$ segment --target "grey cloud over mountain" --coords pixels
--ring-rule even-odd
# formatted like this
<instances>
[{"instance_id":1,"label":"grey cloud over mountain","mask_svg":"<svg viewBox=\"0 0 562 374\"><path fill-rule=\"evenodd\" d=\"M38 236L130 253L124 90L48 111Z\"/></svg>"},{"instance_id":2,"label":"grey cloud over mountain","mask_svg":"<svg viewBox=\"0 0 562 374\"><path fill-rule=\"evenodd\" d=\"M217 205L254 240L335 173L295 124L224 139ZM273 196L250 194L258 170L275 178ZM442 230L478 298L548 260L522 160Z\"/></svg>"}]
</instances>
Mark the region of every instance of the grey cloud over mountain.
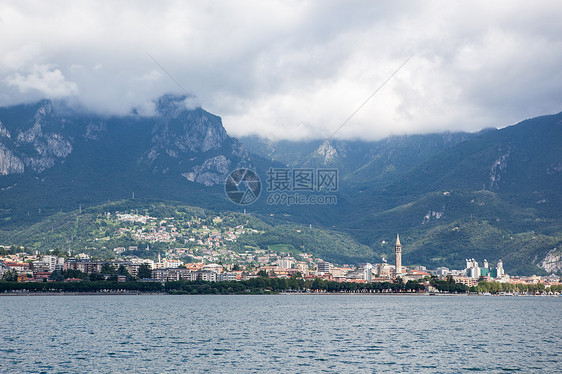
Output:
<instances>
[{"instance_id":1,"label":"grey cloud over mountain","mask_svg":"<svg viewBox=\"0 0 562 374\"><path fill-rule=\"evenodd\" d=\"M412 59L357 114L337 135L344 138L377 139L391 134L420 133L449 130L473 131L492 126L505 126L525 118L562 111L562 3L555 1L468 1L396 2L350 1L288 1L206 2L93 1L59 2L22 1L0 3L0 35L10 35L0 39L0 106L46 98L65 99L71 104L96 112L111 114L126 114L134 107L150 116L152 99L164 93L181 90L168 73L188 91L194 94L205 109L222 116L229 134L237 136L253 133L276 139L322 138L328 136L412 54ZM150 53L166 71L151 59Z\"/></svg>"}]
</instances>

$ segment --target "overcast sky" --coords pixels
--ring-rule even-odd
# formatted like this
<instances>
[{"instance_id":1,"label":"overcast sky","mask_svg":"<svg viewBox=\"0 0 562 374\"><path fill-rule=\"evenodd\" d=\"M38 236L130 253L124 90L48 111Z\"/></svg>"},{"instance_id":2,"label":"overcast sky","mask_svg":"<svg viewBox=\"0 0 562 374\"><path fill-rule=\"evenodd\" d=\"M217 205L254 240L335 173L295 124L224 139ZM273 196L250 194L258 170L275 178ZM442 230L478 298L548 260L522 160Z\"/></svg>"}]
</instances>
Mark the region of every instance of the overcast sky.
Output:
<instances>
[{"instance_id":1,"label":"overcast sky","mask_svg":"<svg viewBox=\"0 0 562 374\"><path fill-rule=\"evenodd\" d=\"M226 128L232 136L255 134L277 139L323 138L330 135L409 58L413 56L388 82L336 135L341 138L379 139L391 134L422 133L450 130L474 131L487 127L502 127L530 117L562 111L562 1L311 1L18 1L0 1L0 105L4 106L43 98L62 99L91 111L107 114L127 114L134 106L147 116L153 113L152 100L167 92L182 92L177 83L153 60L151 56L207 110L222 117Z\"/></svg>"}]
</instances>

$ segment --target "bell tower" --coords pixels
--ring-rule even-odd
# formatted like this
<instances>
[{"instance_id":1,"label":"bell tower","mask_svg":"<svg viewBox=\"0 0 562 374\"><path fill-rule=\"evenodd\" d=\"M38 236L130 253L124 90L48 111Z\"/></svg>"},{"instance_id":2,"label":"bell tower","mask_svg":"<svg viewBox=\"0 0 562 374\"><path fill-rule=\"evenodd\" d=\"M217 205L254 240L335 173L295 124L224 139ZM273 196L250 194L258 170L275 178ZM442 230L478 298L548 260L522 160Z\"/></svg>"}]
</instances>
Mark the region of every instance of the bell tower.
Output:
<instances>
[{"instance_id":1,"label":"bell tower","mask_svg":"<svg viewBox=\"0 0 562 374\"><path fill-rule=\"evenodd\" d=\"M399 235L397 233L397 236L395 246L395 276L397 276L402 273L402 264L401 257L402 247L399 239Z\"/></svg>"}]
</instances>

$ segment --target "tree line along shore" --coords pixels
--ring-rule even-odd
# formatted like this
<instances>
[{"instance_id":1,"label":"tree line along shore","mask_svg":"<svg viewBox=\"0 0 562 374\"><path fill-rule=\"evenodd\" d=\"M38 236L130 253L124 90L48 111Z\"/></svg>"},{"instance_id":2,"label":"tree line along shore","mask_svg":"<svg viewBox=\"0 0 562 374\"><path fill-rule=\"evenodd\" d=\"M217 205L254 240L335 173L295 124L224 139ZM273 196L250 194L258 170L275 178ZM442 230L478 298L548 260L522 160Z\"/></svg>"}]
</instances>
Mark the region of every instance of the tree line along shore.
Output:
<instances>
[{"instance_id":1,"label":"tree line along shore","mask_svg":"<svg viewBox=\"0 0 562 374\"><path fill-rule=\"evenodd\" d=\"M328 281L317 278L313 280L306 280L297 277L285 278L273 278L263 276L243 281L224 281L218 282L200 281L182 281L158 282L102 280L92 281L88 280L68 282L20 282L0 281L0 293L5 294L40 293L155 293L182 294L262 294L288 292L323 293L423 293L429 292L458 294L473 293L482 293L499 294L508 293L531 294L559 294L562 289L562 285L546 287L540 283L536 285L508 285L496 282L481 282L477 287L469 287L455 282L451 279L442 280L438 279L432 279L426 284L411 280L405 283L400 280L394 282L382 282L364 283Z\"/></svg>"}]
</instances>

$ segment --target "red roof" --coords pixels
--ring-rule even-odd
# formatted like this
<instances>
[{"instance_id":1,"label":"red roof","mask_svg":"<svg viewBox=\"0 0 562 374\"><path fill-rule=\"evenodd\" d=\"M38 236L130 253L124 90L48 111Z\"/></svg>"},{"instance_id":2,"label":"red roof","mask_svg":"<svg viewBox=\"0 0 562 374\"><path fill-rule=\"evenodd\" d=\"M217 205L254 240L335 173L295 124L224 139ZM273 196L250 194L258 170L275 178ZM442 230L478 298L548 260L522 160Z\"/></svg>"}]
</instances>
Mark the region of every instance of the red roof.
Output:
<instances>
[{"instance_id":1,"label":"red roof","mask_svg":"<svg viewBox=\"0 0 562 374\"><path fill-rule=\"evenodd\" d=\"M432 274L423 271L417 270L411 270L407 272L407 275L420 275L424 276L428 275L428 276Z\"/></svg>"}]
</instances>

